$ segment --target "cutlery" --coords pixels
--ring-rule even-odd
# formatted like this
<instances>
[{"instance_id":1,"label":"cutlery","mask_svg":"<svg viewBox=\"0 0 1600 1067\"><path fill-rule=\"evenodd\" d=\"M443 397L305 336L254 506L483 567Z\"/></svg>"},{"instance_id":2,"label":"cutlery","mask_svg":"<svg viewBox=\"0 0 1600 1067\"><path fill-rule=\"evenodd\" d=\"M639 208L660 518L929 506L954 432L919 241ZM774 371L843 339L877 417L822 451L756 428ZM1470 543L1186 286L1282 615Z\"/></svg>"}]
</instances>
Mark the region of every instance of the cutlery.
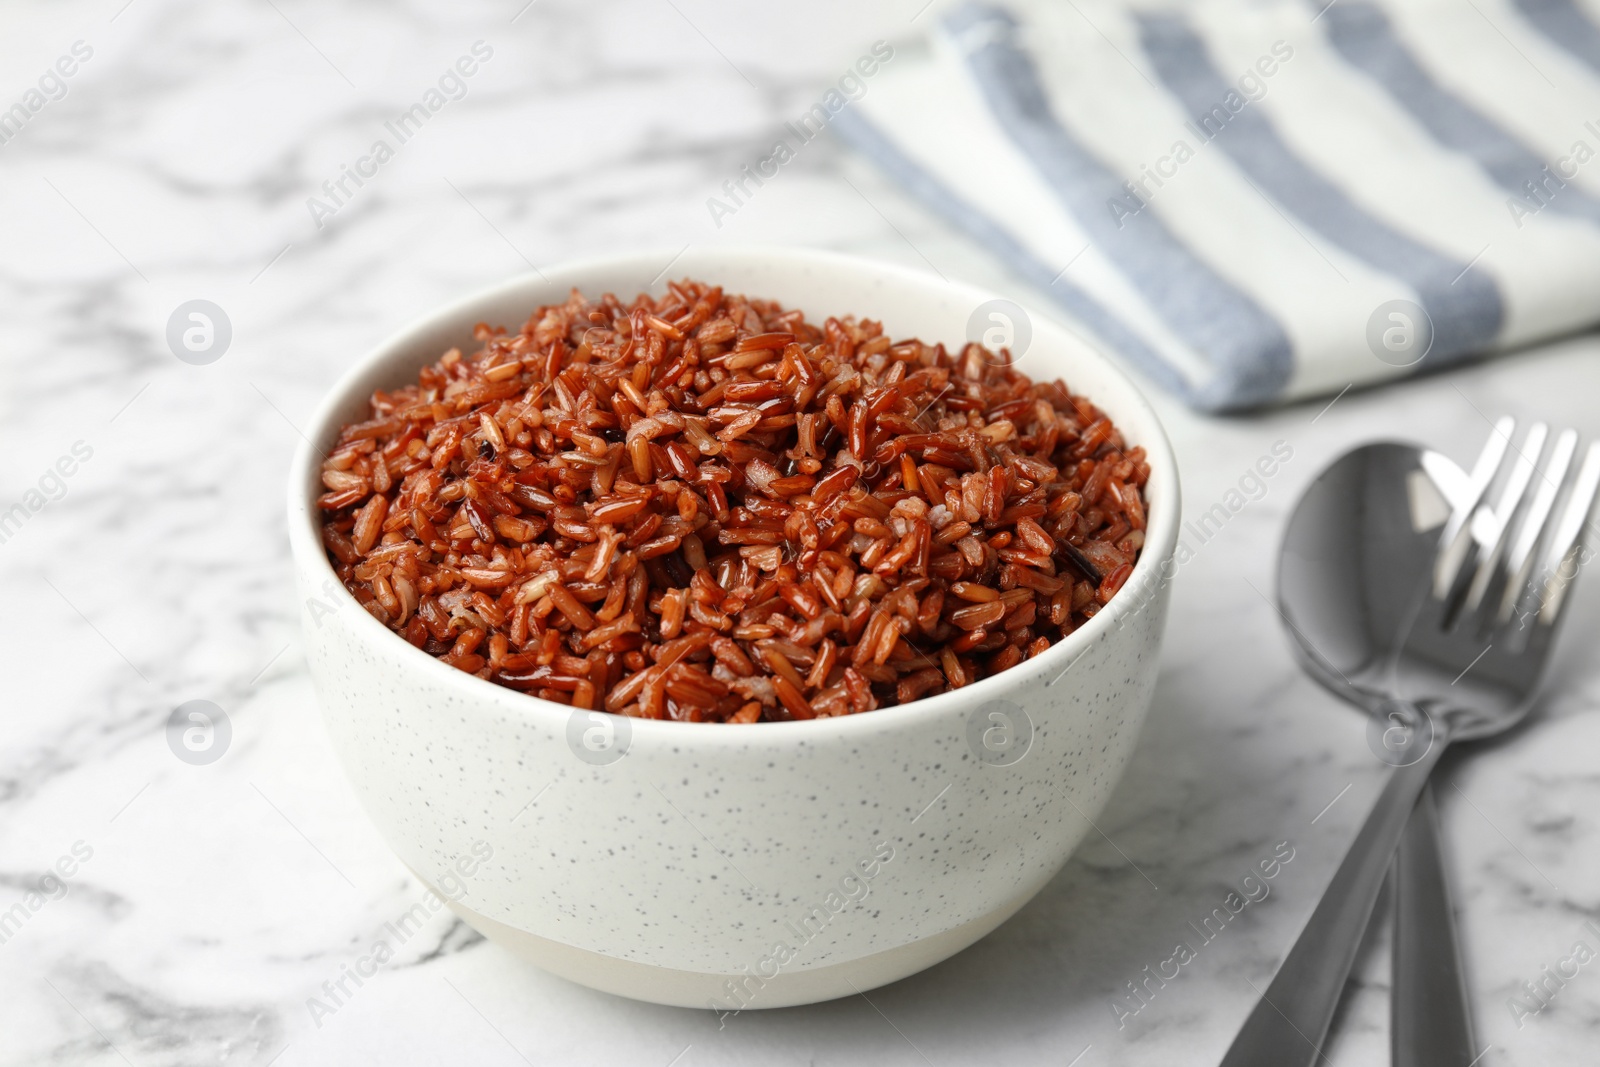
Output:
<instances>
[{"instance_id":1,"label":"cutlery","mask_svg":"<svg viewBox=\"0 0 1600 1067\"><path fill-rule=\"evenodd\" d=\"M1315 481L1295 508L1279 559L1279 606L1299 661L1321 684L1370 713L1369 734L1385 742L1373 748L1396 768L1317 908L1224 1059L1224 1067L1307 1065L1316 1058L1386 871L1434 765L1450 742L1483 738L1507 729L1526 715L1564 614L1566 589L1576 576L1581 535L1600 480L1600 445L1591 445L1581 470L1566 491L1555 528L1544 531L1561 490L1576 435L1562 434L1543 473L1536 466L1549 430L1536 425L1518 449L1509 449L1511 425L1504 419L1470 476L1436 453L1392 442L1365 446L1338 460ZM1416 860L1437 849L1436 835L1424 820L1407 852L1413 890L1425 888ZM1511 466L1496 504L1480 504L1511 452ZM1408 1020L1399 1029L1425 1043L1433 1040ZM1467 1026L1464 1002L1456 1026Z\"/></svg>"},{"instance_id":2,"label":"cutlery","mask_svg":"<svg viewBox=\"0 0 1600 1067\"><path fill-rule=\"evenodd\" d=\"M1394 911L1391 971L1391 1064L1395 1067L1468 1067L1478 1058L1447 876L1439 843L1439 831L1431 787L1425 788L1407 824L1394 858Z\"/></svg>"},{"instance_id":3,"label":"cutlery","mask_svg":"<svg viewBox=\"0 0 1600 1067\"><path fill-rule=\"evenodd\" d=\"M1460 1067L1480 1058L1472 1034L1464 974L1431 790L1420 798L1395 857L1395 902L1391 994L1391 1060L1394 1067ZM1499 504L1468 519L1504 454L1514 428L1512 420L1502 419L1480 457L1464 493L1455 498L1448 532L1472 521L1463 543L1479 557L1465 594L1470 608L1481 604L1501 547L1507 552L1501 576L1504 588L1494 615L1494 625L1506 626L1520 606L1524 611L1517 624L1504 632L1514 647L1524 639L1530 605L1518 602L1536 563L1536 551L1576 451L1577 435L1571 428L1559 434L1540 471L1536 467L1548 430L1536 423L1521 445ZM1546 599L1561 597L1575 572L1577 557L1565 558L1575 549L1600 472L1593 445L1586 467L1578 473L1563 522L1550 536L1543 570L1555 575L1565 565L1574 568L1546 594ZM1464 572L1467 556L1442 537L1434 592L1444 602L1457 579L1450 568ZM1526 493L1531 482L1533 489L1513 540L1509 522L1515 501Z\"/></svg>"}]
</instances>

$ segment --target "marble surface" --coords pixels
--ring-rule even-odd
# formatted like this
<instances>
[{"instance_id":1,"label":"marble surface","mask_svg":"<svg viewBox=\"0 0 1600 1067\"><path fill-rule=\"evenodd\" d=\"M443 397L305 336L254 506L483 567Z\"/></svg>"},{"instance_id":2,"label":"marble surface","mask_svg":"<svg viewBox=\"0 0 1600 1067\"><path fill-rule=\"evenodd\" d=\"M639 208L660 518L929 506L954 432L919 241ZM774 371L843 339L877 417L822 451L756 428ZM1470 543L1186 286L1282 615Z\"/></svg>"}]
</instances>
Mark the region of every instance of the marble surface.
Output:
<instances>
[{"instance_id":1,"label":"marble surface","mask_svg":"<svg viewBox=\"0 0 1600 1067\"><path fill-rule=\"evenodd\" d=\"M0 545L5 713L0 715L0 913L22 901L27 917L0 945L0 1064L624 1063L629 1064L1214 1064L1326 884L1383 780L1358 718L1296 671L1265 594L1285 511L1318 468L1351 443L1380 436L1422 438L1465 462L1501 411L1600 432L1600 342L1588 336L1424 380L1226 422L1196 417L1157 397L1177 446L1189 508L1213 504L1277 441L1293 458L1181 571L1154 708L1136 757L1095 834L1040 896L996 933L943 965L863 998L730 1018L611 999L529 969L460 924L438 917L327 1018L307 1009L423 892L374 834L333 762L304 669L282 524L283 479L298 423L351 358L421 310L518 271L592 253L726 241L800 243L867 254L1037 298L827 137L813 142L719 228L705 203L877 39L912 42L922 0L866 6L837 0L770 13L692 0L464 4L34 0L0 11L0 102L9 107L80 40L92 53L0 153L0 511L39 489L46 502ZM1540 1013L1516 1020L1506 1003L1600 922L1600 582L1580 592L1540 713L1512 736L1447 763L1440 797L1485 1065L1585 1062L1600 1044L1600 960L1587 964ZM493 50L453 100L317 226L306 200L365 154L384 129L479 40ZM1384 1062L1388 940L1379 929L1366 946L1325 1057L1333 1065ZM232 320L232 345L209 366L181 363L166 343L168 315L191 299L213 300ZM164 724L176 706L198 698L224 709L233 735L221 760L194 767L169 750ZM1192 930L1281 841L1294 851L1266 897L1204 945ZM1137 1014L1118 1019L1125 988L1183 939L1198 952Z\"/></svg>"}]
</instances>

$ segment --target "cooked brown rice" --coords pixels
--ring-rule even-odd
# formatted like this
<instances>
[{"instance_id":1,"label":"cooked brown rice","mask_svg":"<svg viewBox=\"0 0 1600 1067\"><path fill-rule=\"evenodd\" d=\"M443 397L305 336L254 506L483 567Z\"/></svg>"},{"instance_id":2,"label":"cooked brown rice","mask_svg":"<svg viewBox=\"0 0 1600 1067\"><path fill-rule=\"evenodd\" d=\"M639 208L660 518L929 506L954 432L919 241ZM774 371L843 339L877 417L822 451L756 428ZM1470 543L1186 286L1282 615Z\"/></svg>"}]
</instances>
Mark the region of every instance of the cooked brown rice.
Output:
<instances>
[{"instance_id":1,"label":"cooked brown rice","mask_svg":"<svg viewBox=\"0 0 1600 1067\"><path fill-rule=\"evenodd\" d=\"M468 673L560 703L643 717L742 723L859 713L960 687L1037 655L1095 614L1125 582L1144 541L1146 461L1098 408L1060 383L1035 383L1011 367L1009 353L888 339L877 322L846 317L808 324L801 312L688 280L623 304L613 294L538 308L517 334L479 323L475 355L453 349L420 372L417 384L372 394L370 419L344 427L323 468L323 540L340 578L371 614L417 647Z\"/></svg>"}]
</instances>

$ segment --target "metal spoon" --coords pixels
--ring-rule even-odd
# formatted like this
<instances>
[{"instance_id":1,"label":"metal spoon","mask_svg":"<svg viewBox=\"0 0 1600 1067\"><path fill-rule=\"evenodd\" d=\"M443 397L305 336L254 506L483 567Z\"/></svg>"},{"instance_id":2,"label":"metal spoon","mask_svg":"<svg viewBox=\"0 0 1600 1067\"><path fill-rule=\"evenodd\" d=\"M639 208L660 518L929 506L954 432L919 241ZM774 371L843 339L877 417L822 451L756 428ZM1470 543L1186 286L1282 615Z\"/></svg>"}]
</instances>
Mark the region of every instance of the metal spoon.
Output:
<instances>
[{"instance_id":1,"label":"metal spoon","mask_svg":"<svg viewBox=\"0 0 1600 1067\"><path fill-rule=\"evenodd\" d=\"M1445 516L1425 504L1443 494L1427 469L1454 468L1443 457L1409 445L1386 443L1362 447L1340 459L1310 486L1291 519L1279 562L1279 608L1302 664L1321 684L1370 713L1380 738L1397 731L1404 744L1374 746L1398 765L1320 903L1223 1061L1224 1067L1286 1067L1314 1062L1391 858L1432 769L1450 741L1488 737L1517 723L1527 712L1563 612L1560 592L1575 574L1572 554L1600 478L1600 446L1593 447L1539 568L1508 594L1517 604L1557 605L1503 621L1461 609L1460 581L1476 582L1470 558L1483 565L1487 554L1470 546L1444 584L1452 593L1442 599L1431 594ZM1465 530L1503 545L1518 499L1507 510L1495 509L1499 523L1450 522L1446 547ZM1477 594L1477 603L1493 604L1494 576Z\"/></svg>"}]
</instances>

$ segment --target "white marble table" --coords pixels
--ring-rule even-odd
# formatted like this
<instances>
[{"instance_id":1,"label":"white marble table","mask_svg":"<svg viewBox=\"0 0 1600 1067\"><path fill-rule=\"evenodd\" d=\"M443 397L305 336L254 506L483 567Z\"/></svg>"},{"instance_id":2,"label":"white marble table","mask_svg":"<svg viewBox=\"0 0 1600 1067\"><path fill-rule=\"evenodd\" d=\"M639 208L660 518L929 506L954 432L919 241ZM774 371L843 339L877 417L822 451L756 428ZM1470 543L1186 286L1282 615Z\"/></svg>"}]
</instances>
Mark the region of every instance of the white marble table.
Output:
<instances>
[{"instance_id":1,"label":"white marble table","mask_svg":"<svg viewBox=\"0 0 1600 1067\"><path fill-rule=\"evenodd\" d=\"M298 421L353 357L419 310L533 265L631 247L767 240L848 249L1029 295L989 259L827 138L816 140L718 228L704 204L876 39L911 38L920 0L868 7L836 0L778 16L689 0L608 4L316 5L302 1L38 3L0 13L0 103L8 107L62 57L93 50L0 153L0 511L39 488L48 499L0 544L4 711L0 716L0 914L57 868L72 875L0 943L0 1064L628 1063L632 1064L1214 1064L1321 892L1382 781L1359 720L1296 672L1264 593L1285 511L1317 469L1348 444L1386 434L1423 439L1467 460L1501 411L1600 431L1600 343L1590 336L1426 380L1249 418L1205 420L1162 400L1191 508L1209 507L1277 440L1294 458L1181 570L1156 702L1135 760L1095 834L1048 889L1002 929L948 963L862 999L734 1017L632 1004L533 971L462 926L439 918L319 1027L306 1004L421 894L366 821L331 757L303 664L282 527L282 484ZM1593 1062L1600 1044L1600 960L1589 964L1520 1029L1506 1002L1570 952L1600 913L1600 582L1583 590L1541 714L1493 749L1450 763L1440 795L1486 1065ZM1265 901L1250 906L1121 1027L1113 1004L1224 898L1235 878L1287 840L1295 853ZM318 224L307 204L479 40L493 50L453 100ZM1369 944L1326 1054L1333 1065L1385 1062L1387 938ZM216 701L232 723L229 751L208 767L180 763L163 736L168 714L192 698ZM225 308L234 336L222 359L199 367L175 359L164 337L168 315L192 298Z\"/></svg>"}]
</instances>

